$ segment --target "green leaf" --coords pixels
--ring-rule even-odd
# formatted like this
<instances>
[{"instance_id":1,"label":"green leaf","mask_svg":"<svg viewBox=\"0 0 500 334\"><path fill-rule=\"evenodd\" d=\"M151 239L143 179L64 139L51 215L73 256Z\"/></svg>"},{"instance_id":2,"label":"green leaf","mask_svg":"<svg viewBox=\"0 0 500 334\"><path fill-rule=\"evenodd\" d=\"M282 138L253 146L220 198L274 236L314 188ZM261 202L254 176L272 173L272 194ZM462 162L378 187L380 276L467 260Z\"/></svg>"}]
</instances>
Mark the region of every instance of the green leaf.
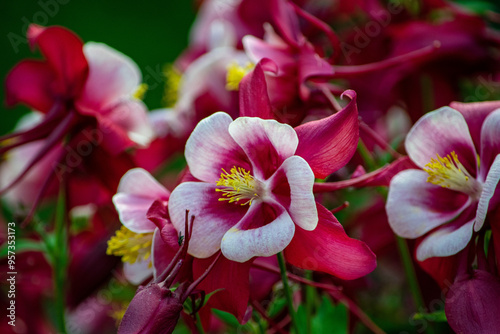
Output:
<instances>
[{"instance_id":1,"label":"green leaf","mask_svg":"<svg viewBox=\"0 0 500 334\"><path fill-rule=\"evenodd\" d=\"M319 307L316 316L313 318L312 323L313 333L318 334L346 334L348 329L348 315L347 308L342 304L334 305L329 297L323 296Z\"/></svg>"},{"instance_id":2,"label":"green leaf","mask_svg":"<svg viewBox=\"0 0 500 334\"><path fill-rule=\"evenodd\" d=\"M15 244L15 248L14 252L17 254L28 251L38 251L42 252L46 250L45 249L44 244L38 241L27 239L17 239ZM8 242L4 243L0 249L0 258L2 258L7 257L8 253Z\"/></svg>"},{"instance_id":3,"label":"green leaf","mask_svg":"<svg viewBox=\"0 0 500 334\"><path fill-rule=\"evenodd\" d=\"M412 317L416 320L423 319L434 322L447 322L447 320L444 309L430 313L417 313Z\"/></svg>"}]
</instances>

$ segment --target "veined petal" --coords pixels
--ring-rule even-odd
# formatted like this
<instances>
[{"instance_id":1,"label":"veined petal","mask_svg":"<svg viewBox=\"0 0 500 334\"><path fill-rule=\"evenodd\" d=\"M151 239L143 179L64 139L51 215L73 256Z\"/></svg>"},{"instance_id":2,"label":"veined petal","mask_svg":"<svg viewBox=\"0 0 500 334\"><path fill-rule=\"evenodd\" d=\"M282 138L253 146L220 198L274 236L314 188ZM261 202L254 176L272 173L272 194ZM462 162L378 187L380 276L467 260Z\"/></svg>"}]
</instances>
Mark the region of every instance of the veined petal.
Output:
<instances>
[{"instance_id":1,"label":"veined petal","mask_svg":"<svg viewBox=\"0 0 500 334\"><path fill-rule=\"evenodd\" d=\"M347 95L352 99L345 108L333 115L323 119L306 123L295 128L299 139L299 144L295 154L304 158L311 167L316 177L320 178L324 178L344 166L352 157L356 149L359 136L358 115L356 104L356 94L352 91L347 91L343 94Z\"/></svg>"},{"instance_id":2,"label":"veined petal","mask_svg":"<svg viewBox=\"0 0 500 334\"><path fill-rule=\"evenodd\" d=\"M80 99L79 103L84 104L87 108L95 110L97 112L111 108L120 101L131 97L141 82L142 78L140 71L137 65L127 56L102 43L89 42L84 45L83 50L89 65L89 75Z\"/></svg>"},{"instance_id":3,"label":"veined petal","mask_svg":"<svg viewBox=\"0 0 500 334\"><path fill-rule=\"evenodd\" d=\"M199 122L191 134L186 144L185 155L191 174L198 179L207 182L215 183L219 180L223 168L228 171L235 166L250 170L248 162L243 151L229 134L228 128L232 121L231 117L227 114L222 112L218 112Z\"/></svg>"},{"instance_id":4,"label":"veined petal","mask_svg":"<svg viewBox=\"0 0 500 334\"><path fill-rule=\"evenodd\" d=\"M422 168L432 160L430 159L436 159L436 154L444 158L454 150L457 155L459 160L474 178L477 174L477 160L475 148L466 122L463 116L457 111L449 107L443 107L425 115L417 121L408 134L405 143L406 150L411 158L418 166Z\"/></svg>"},{"instance_id":5,"label":"veined petal","mask_svg":"<svg viewBox=\"0 0 500 334\"><path fill-rule=\"evenodd\" d=\"M374 270L376 266L376 259L374 254L364 242L348 237L343 228L331 212L321 205L317 203L317 209L319 216L319 222L317 227L312 231L306 231L297 226L294 237L289 245L284 252L285 257L288 262L297 267L310 270L316 270L328 273L342 279L355 279L363 276Z\"/></svg>"},{"instance_id":6,"label":"veined petal","mask_svg":"<svg viewBox=\"0 0 500 334\"><path fill-rule=\"evenodd\" d=\"M500 152L500 109L497 109L486 117L486 118L481 129L481 141L480 164L480 176L484 181L492 165L494 160Z\"/></svg>"},{"instance_id":7,"label":"veined petal","mask_svg":"<svg viewBox=\"0 0 500 334\"><path fill-rule=\"evenodd\" d=\"M459 222L454 222L440 228L426 237L418 247L416 253L417 260L422 261L432 257L445 257L457 254L460 251L466 247L472 237L474 220L472 220L458 227Z\"/></svg>"},{"instance_id":8,"label":"veined petal","mask_svg":"<svg viewBox=\"0 0 500 334\"><path fill-rule=\"evenodd\" d=\"M259 117L263 119L273 119L273 114L270 99L269 99L262 61L261 61L255 66L254 70L247 74L241 81L239 85L240 116ZM273 64L269 59L263 59Z\"/></svg>"},{"instance_id":9,"label":"veined petal","mask_svg":"<svg viewBox=\"0 0 500 334\"><path fill-rule=\"evenodd\" d=\"M458 216L469 204L468 197L464 194L454 191L426 182L428 174L421 170L405 170L396 175L391 181L386 206L389 223L394 232L400 236L406 238L416 238Z\"/></svg>"},{"instance_id":10,"label":"veined petal","mask_svg":"<svg viewBox=\"0 0 500 334\"><path fill-rule=\"evenodd\" d=\"M267 214L270 210L265 207L270 205L260 201L256 201L251 205L249 210L240 222L225 233L222 240L221 249L224 256L230 260L238 262L245 262L254 257L261 256L267 257L276 254L281 251L289 244L293 237L295 229L295 225L286 210L279 205L273 205L276 217L270 222L262 226L255 226L255 222L260 222L265 223Z\"/></svg>"},{"instance_id":11,"label":"veined petal","mask_svg":"<svg viewBox=\"0 0 500 334\"><path fill-rule=\"evenodd\" d=\"M302 158L298 156L293 156L286 159L269 181L272 195L278 202L286 208L295 224L308 231L314 230L318 222L318 215L314 195L312 191L314 183L314 175L308 163Z\"/></svg>"},{"instance_id":12,"label":"veined petal","mask_svg":"<svg viewBox=\"0 0 500 334\"><path fill-rule=\"evenodd\" d=\"M285 160L294 154L298 144L298 138L296 133L292 127L286 124L280 123L274 120L264 120L259 118L241 117L231 123L228 129L229 133L234 140L243 150L252 164L253 168L253 175L262 180L269 178Z\"/></svg>"},{"instance_id":13,"label":"veined petal","mask_svg":"<svg viewBox=\"0 0 500 334\"><path fill-rule=\"evenodd\" d=\"M474 231L478 231L482 228L485 219L488 212L489 205L492 198L497 190L500 178L500 152L496 157L493 163L490 168L480 196L474 226ZM496 197L495 204L498 204L499 198Z\"/></svg>"},{"instance_id":14,"label":"veined petal","mask_svg":"<svg viewBox=\"0 0 500 334\"><path fill-rule=\"evenodd\" d=\"M175 188L170 197L168 207L171 221L177 231L184 232L186 210L189 210L189 216L196 216L193 225L193 230L189 245L188 253L198 258L205 258L209 257L219 250L221 245L221 241L225 233L232 227L238 223L248 210L248 206L242 206L236 203L228 203L224 201L219 201L220 196L216 189L215 183L193 182L184 182Z\"/></svg>"}]
</instances>

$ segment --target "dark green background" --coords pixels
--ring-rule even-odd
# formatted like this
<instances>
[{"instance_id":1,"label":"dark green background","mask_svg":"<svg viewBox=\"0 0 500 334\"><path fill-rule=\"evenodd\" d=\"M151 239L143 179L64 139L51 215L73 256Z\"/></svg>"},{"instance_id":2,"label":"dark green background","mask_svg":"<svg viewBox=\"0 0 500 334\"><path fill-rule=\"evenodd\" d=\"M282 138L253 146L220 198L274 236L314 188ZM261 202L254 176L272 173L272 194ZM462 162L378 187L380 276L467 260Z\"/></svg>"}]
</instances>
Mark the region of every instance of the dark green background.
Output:
<instances>
[{"instance_id":1,"label":"dark green background","mask_svg":"<svg viewBox=\"0 0 500 334\"><path fill-rule=\"evenodd\" d=\"M0 134L10 132L20 115L28 111L28 107L5 108L4 79L9 70L19 61L28 57L42 57L37 51L34 55L25 43L20 44L15 48L8 38L25 38L26 21L47 25L62 25L74 31L84 42L91 41L103 42L132 58L140 67L145 81L150 87L144 102L152 109L160 107L164 84L156 79L158 70L166 63L173 62L187 45L189 30L195 16L195 2L190 0L139 1L125 0L108 0L96 1L74 0L49 0L19 1L5 0L0 2L1 51L0 58L0 74L2 78L2 97L0 109ZM47 5L45 9L42 3Z\"/></svg>"}]
</instances>

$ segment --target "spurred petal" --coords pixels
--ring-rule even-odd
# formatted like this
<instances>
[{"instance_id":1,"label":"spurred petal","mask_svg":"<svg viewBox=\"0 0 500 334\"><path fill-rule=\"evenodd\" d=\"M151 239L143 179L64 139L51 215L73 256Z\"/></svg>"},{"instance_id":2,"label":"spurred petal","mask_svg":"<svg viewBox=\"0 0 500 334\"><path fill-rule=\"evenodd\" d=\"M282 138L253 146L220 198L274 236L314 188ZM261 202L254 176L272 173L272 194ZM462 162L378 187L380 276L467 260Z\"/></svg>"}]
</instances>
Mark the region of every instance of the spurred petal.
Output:
<instances>
[{"instance_id":1,"label":"spurred petal","mask_svg":"<svg viewBox=\"0 0 500 334\"><path fill-rule=\"evenodd\" d=\"M222 112L218 112L200 121L191 134L186 144L185 155L190 171L194 177L202 181L215 183L219 180L223 167L227 172L234 166L243 168L247 170L251 169L243 151L236 143L229 134L228 128L232 121L231 117L227 114Z\"/></svg>"},{"instance_id":2,"label":"spurred petal","mask_svg":"<svg viewBox=\"0 0 500 334\"><path fill-rule=\"evenodd\" d=\"M333 275L342 279L355 279L363 276L374 270L376 266L376 260L375 256L365 243L347 236L343 228L331 212L321 205L317 204L317 208L319 216L319 222L317 228L312 231L306 231L297 226L295 235L291 242L284 252L287 261L293 265L300 268L325 272Z\"/></svg>"},{"instance_id":3,"label":"spurred petal","mask_svg":"<svg viewBox=\"0 0 500 334\"><path fill-rule=\"evenodd\" d=\"M463 116L457 111L448 107L444 107L429 113L420 118L410 131L407 136L405 143L406 150L411 158L418 166L422 168L429 163L431 159L436 159L436 153L443 158L454 150L457 155L459 160L472 176L476 176L477 166L476 152L469 131L467 124Z\"/></svg>"},{"instance_id":4,"label":"spurred petal","mask_svg":"<svg viewBox=\"0 0 500 334\"><path fill-rule=\"evenodd\" d=\"M156 200L168 200L170 193L146 171L138 167L127 172L122 178L118 187L118 193L113 198L113 202L119 214L120 220L127 228L134 232L139 233L152 232L156 227L154 223L147 219L147 213L152 204Z\"/></svg>"},{"instance_id":5,"label":"spurred petal","mask_svg":"<svg viewBox=\"0 0 500 334\"><path fill-rule=\"evenodd\" d=\"M458 221L442 227L428 235L418 247L416 254L417 260L422 261L432 257L445 257L457 254L460 251L466 247L472 236L474 219L464 224L460 224Z\"/></svg>"},{"instance_id":6,"label":"spurred petal","mask_svg":"<svg viewBox=\"0 0 500 334\"><path fill-rule=\"evenodd\" d=\"M486 179L486 175L489 171L492 164L494 160L500 152L500 108L490 114L485 120L481 129L481 141L480 164L480 177L484 180Z\"/></svg>"},{"instance_id":7,"label":"spurred petal","mask_svg":"<svg viewBox=\"0 0 500 334\"><path fill-rule=\"evenodd\" d=\"M193 224L193 232L190 241L188 253L198 258L207 258L214 254L220 247L223 236L228 230L239 222L248 209L248 207L233 203L228 203L225 201L219 201L220 195L215 191L216 187L215 183L191 182L184 182L174 189L170 197L168 206L171 221L177 231L184 231L185 217L186 210L189 210L189 214L196 217Z\"/></svg>"},{"instance_id":8,"label":"spurred petal","mask_svg":"<svg viewBox=\"0 0 500 334\"><path fill-rule=\"evenodd\" d=\"M493 163L490 168L484 184L480 197L478 205L476 217L474 225L474 229L477 233L482 227L487 214L490 203L491 200L497 190L500 178L500 152L496 157ZM499 199L497 195L494 204L498 204Z\"/></svg>"},{"instance_id":9,"label":"spurred petal","mask_svg":"<svg viewBox=\"0 0 500 334\"><path fill-rule=\"evenodd\" d=\"M240 117L230 124L228 129L229 133L234 140L243 150L252 164L253 170L253 175L263 180L269 178L284 161L295 153L298 143L297 135L292 127L286 124L280 123L274 120L263 120L259 118Z\"/></svg>"},{"instance_id":10,"label":"spurred petal","mask_svg":"<svg viewBox=\"0 0 500 334\"><path fill-rule=\"evenodd\" d=\"M242 322L246 311L249 297L249 272L252 262L250 261L243 263L234 262L222 257L221 257L208 275L197 287L207 293L222 289L210 297L205 308L215 308L232 314ZM195 279L200 276L213 261L213 257L209 259L194 259L193 264L193 274Z\"/></svg>"},{"instance_id":11,"label":"spurred petal","mask_svg":"<svg viewBox=\"0 0 500 334\"><path fill-rule=\"evenodd\" d=\"M50 88L54 95L60 96L66 98L74 98L80 94L88 75L88 64L83 52L83 43L74 33L62 27L54 26L46 28L31 24L27 33L31 45L37 45L55 74L54 80L51 84Z\"/></svg>"},{"instance_id":12,"label":"spurred petal","mask_svg":"<svg viewBox=\"0 0 500 334\"><path fill-rule=\"evenodd\" d=\"M273 196L282 205L286 208L295 224L306 230L310 231L316 228L318 220L318 215L314 195L312 191L314 183L314 175L311 169L305 160L298 156L292 156L284 161L280 168L276 172L269 181Z\"/></svg>"},{"instance_id":13,"label":"spurred petal","mask_svg":"<svg viewBox=\"0 0 500 334\"><path fill-rule=\"evenodd\" d=\"M452 285L446 297L445 312L449 323L452 329L457 333L497 333L500 326L500 302L500 282L499 278L485 271L480 270L476 270L472 277L458 280Z\"/></svg>"},{"instance_id":14,"label":"spurred petal","mask_svg":"<svg viewBox=\"0 0 500 334\"><path fill-rule=\"evenodd\" d=\"M400 236L406 238L417 238L438 226L445 223L459 215L469 204L467 195L454 191L426 182L428 174L421 170L405 170L396 175L391 181L387 201L386 207L389 223L394 232Z\"/></svg>"},{"instance_id":15,"label":"spurred petal","mask_svg":"<svg viewBox=\"0 0 500 334\"><path fill-rule=\"evenodd\" d=\"M102 43L89 42L85 44L83 49L89 65L89 75L80 99L79 103L83 104L88 108L97 111L109 109L124 99L130 98L135 91L142 80L140 71L138 67L130 58Z\"/></svg>"},{"instance_id":16,"label":"spurred petal","mask_svg":"<svg viewBox=\"0 0 500 334\"><path fill-rule=\"evenodd\" d=\"M344 166L352 157L356 149L359 136L358 115L356 104L356 94L352 91L343 92L352 99L345 108L333 115L323 119L306 123L295 128L299 139L299 144L297 148L296 154L302 157L308 162L316 177L320 178L324 178Z\"/></svg>"},{"instance_id":17,"label":"spurred petal","mask_svg":"<svg viewBox=\"0 0 500 334\"><path fill-rule=\"evenodd\" d=\"M12 106L18 103L23 103L36 110L46 113L49 111L54 103L54 96L50 89L50 85L54 78L54 73L48 64L44 62L32 60L25 60L16 65L8 74L6 80L6 104Z\"/></svg>"},{"instance_id":18,"label":"spurred petal","mask_svg":"<svg viewBox=\"0 0 500 334\"><path fill-rule=\"evenodd\" d=\"M240 222L225 233L221 245L221 249L224 256L230 260L240 262L245 262L254 257L261 256L267 257L276 254L284 249L291 242L295 229L295 225L286 210L282 207L278 205L273 205L276 217L270 222L262 226L255 226L255 222L265 222L266 211L270 211L268 204L258 201L253 203L246 214Z\"/></svg>"}]
</instances>

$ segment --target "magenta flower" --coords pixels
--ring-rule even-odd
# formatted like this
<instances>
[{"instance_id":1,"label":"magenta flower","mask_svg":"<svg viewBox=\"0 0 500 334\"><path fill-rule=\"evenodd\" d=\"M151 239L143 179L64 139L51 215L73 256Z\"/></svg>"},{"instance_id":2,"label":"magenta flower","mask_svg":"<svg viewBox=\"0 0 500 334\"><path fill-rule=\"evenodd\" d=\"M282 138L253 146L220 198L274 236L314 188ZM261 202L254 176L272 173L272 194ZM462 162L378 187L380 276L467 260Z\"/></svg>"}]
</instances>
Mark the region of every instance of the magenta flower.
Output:
<instances>
[{"instance_id":1,"label":"magenta flower","mask_svg":"<svg viewBox=\"0 0 500 334\"><path fill-rule=\"evenodd\" d=\"M177 230L182 230L186 208L196 217L188 253L198 258L208 258L221 249L225 257L232 261L245 262L257 256L270 256L284 250L287 260L294 265L328 272L342 278L351 279L365 275L375 268L375 257L364 243L347 237L342 227L329 211L316 202L312 190L315 177L324 178L347 163L354 152L357 141L357 116L353 92L347 92L353 99L345 109L330 117L319 121L307 123L295 129L288 125L255 117L240 117L233 121L229 115L219 112L201 121L191 135L186 145L185 156L191 173L199 182L183 182L172 193L168 204L171 221Z\"/></svg>"},{"instance_id":2,"label":"magenta flower","mask_svg":"<svg viewBox=\"0 0 500 334\"><path fill-rule=\"evenodd\" d=\"M462 113L449 107L444 107L423 116L415 125L406 138L406 149L410 157L421 170L412 169L401 172L392 179L386 207L390 224L395 233L406 238L415 238L426 236L417 249L417 259L421 261L434 257L445 257L453 255L465 248L471 239L474 231L478 231L483 227L487 213L500 205L500 192L498 186L500 175L500 110L491 111L487 116L469 108L462 108Z\"/></svg>"}]
</instances>

